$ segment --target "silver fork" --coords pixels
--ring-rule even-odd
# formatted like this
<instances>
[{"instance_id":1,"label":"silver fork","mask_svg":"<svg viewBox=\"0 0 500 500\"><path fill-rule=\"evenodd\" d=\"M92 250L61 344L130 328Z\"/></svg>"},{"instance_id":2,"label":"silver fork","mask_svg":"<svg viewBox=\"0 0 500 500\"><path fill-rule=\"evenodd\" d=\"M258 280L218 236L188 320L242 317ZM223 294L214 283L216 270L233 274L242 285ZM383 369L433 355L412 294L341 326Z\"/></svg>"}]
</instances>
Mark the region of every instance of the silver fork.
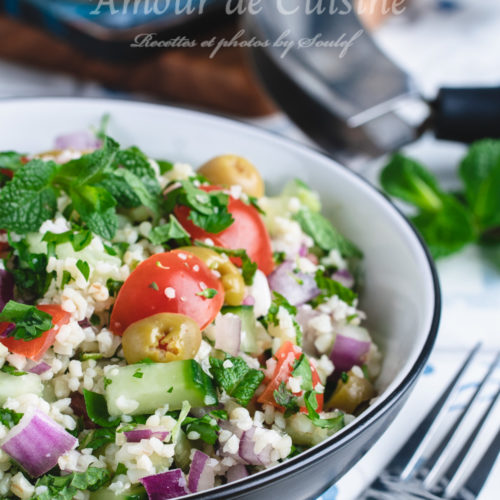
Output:
<instances>
[{"instance_id":1,"label":"silver fork","mask_svg":"<svg viewBox=\"0 0 500 500\"><path fill-rule=\"evenodd\" d=\"M438 443L431 455L427 457L425 453L431 443L435 441L435 434L447 417L448 404L457 394L462 377L481 347L478 343L468 355L464 362L446 389L418 427L380 475L361 496L360 500L406 500L417 499L438 500L444 498L454 498L462 500L473 500L478 496L499 454L500 448L500 428L481 459L472 471L463 472L462 467L478 435L500 396L500 388L480 417L477 424L457 454L451 449L452 439L461 432L465 432L463 424L465 418L485 386L491 379L500 359L499 352L471 397L446 434ZM444 473L440 472L449 460L453 460ZM461 483L461 488L455 493Z\"/></svg>"}]
</instances>

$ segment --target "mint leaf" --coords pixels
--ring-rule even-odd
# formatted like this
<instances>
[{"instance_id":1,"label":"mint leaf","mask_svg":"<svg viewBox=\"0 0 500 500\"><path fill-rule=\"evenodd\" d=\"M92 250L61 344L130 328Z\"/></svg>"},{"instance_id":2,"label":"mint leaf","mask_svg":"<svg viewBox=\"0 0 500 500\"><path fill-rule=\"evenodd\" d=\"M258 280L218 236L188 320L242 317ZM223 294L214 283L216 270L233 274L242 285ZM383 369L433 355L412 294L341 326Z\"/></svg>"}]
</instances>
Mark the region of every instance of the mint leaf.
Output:
<instances>
[{"instance_id":1,"label":"mint leaf","mask_svg":"<svg viewBox=\"0 0 500 500\"><path fill-rule=\"evenodd\" d=\"M352 290L346 287L339 282L325 276L321 270L318 270L315 275L315 280L318 287L322 293L310 301L311 305L315 307L324 302L329 298L335 295L339 297L339 299L350 305L353 305L355 299L357 298L357 294Z\"/></svg>"},{"instance_id":2,"label":"mint leaf","mask_svg":"<svg viewBox=\"0 0 500 500\"><path fill-rule=\"evenodd\" d=\"M24 165L22 159L24 155L18 153L13 151L5 151L0 153L0 168L5 169L14 170L14 171L20 168Z\"/></svg>"},{"instance_id":3,"label":"mint leaf","mask_svg":"<svg viewBox=\"0 0 500 500\"><path fill-rule=\"evenodd\" d=\"M474 241L477 237L472 215L466 207L450 196L446 195L442 199L442 206L440 211L435 213L429 212L423 212L411 219L424 238L432 254L435 258L439 258L449 255L458 251L468 244Z\"/></svg>"},{"instance_id":4,"label":"mint leaf","mask_svg":"<svg viewBox=\"0 0 500 500\"><path fill-rule=\"evenodd\" d=\"M234 397L239 404L246 406L250 401L264 377L263 371L249 368L245 361L241 358L237 357L233 357L226 354L225 360L210 357L211 372L217 385L223 389L230 396ZM223 366L225 361L230 361L232 367Z\"/></svg>"},{"instance_id":5,"label":"mint leaf","mask_svg":"<svg viewBox=\"0 0 500 500\"><path fill-rule=\"evenodd\" d=\"M52 316L45 312L38 309L34 306L18 303L10 299L0 314L0 321L3 321L15 324L15 328L9 336L19 340L20 339L27 341L40 337L43 333L49 330L53 327Z\"/></svg>"},{"instance_id":6,"label":"mint leaf","mask_svg":"<svg viewBox=\"0 0 500 500\"><path fill-rule=\"evenodd\" d=\"M106 400L104 396L100 394L84 389L83 393L86 406L86 410L89 417L93 422L102 427L116 427L120 422L120 417L111 417L108 412Z\"/></svg>"},{"instance_id":7,"label":"mint leaf","mask_svg":"<svg viewBox=\"0 0 500 500\"><path fill-rule=\"evenodd\" d=\"M153 245L160 245L169 242L174 242L180 246L185 246L190 244L190 236L174 215L170 214L168 223L163 225L154 227L149 234L149 239Z\"/></svg>"},{"instance_id":8,"label":"mint leaf","mask_svg":"<svg viewBox=\"0 0 500 500\"><path fill-rule=\"evenodd\" d=\"M294 219L300 224L302 230L313 239L316 245L325 251L337 249L343 257L348 258L352 257L361 258L363 254L357 247L338 232L329 221L318 212L315 212L305 207L303 207L299 212L294 215Z\"/></svg>"},{"instance_id":9,"label":"mint leaf","mask_svg":"<svg viewBox=\"0 0 500 500\"><path fill-rule=\"evenodd\" d=\"M273 396L275 401L278 405L283 406L285 409L284 417L287 418L292 415L298 412L300 409L298 402L298 398L290 391L286 388L286 384L282 381L279 386L278 389L273 392Z\"/></svg>"},{"instance_id":10,"label":"mint leaf","mask_svg":"<svg viewBox=\"0 0 500 500\"><path fill-rule=\"evenodd\" d=\"M13 411L14 410L0 408L0 423L4 425L9 429L18 424L21 419L23 415L22 413L18 413Z\"/></svg>"},{"instance_id":11,"label":"mint leaf","mask_svg":"<svg viewBox=\"0 0 500 500\"><path fill-rule=\"evenodd\" d=\"M173 163L166 160L161 160L157 159L156 161L159 166L160 170L160 172L162 175L172 170L174 166L174 164Z\"/></svg>"},{"instance_id":12,"label":"mint leaf","mask_svg":"<svg viewBox=\"0 0 500 500\"><path fill-rule=\"evenodd\" d=\"M500 141L496 140L487 139L475 143L471 146L466 156L462 161L459 168L459 174L465 185L465 195L475 217L481 229L486 230L500 225Z\"/></svg>"},{"instance_id":13,"label":"mint leaf","mask_svg":"<svg viewBox=\"0 0 500 500\"><path fill-rule=\"evenodd\" d=\"M294 364L292 375L295 377L301 377L302 380L301 385L301 389L304 391L309 391L313 390L312 374L309 359L302 353L300 357Z\"/></svg>"},{"instance_id":14,"label":"mint leaf","mask_svg":"<svg viewBox=\"0 0 500 500\"><path fill-rule=\"evenodd\" d=\"M0 369L3 372L9 374L13 376L20 376L25 375L28 373L26 372L17 370L15 367L10 365L4 364Z\"/></svg>"},{"instance_id":15,"label":"mint leaf","mask_svg":"<svg viewBox=\"0 0 500 500\"><path fill-rule=\"evenodd\" d=\"M441 198L443 194L435 177L419 163L398 153L393 156L388 164L381 173L380 180L382 187L391 195L407 202L423 210L431 212L436 212L440 210L442 206Z\"/></svg>"},{"instance_id":16,"label":"mint leaf","mask_svg":"<svg viewBox=\"0 0 500 500\"><path fill-rule=\"evenodd\" d=\"M56 190L50 185L58 167L54 162L46 162L37 159L30 162L17 170L12 180L7 183L0 191L0 227L6 230L13 231L19 234L37 231L45 220L53 218L56 212L57 204Z\"/></svg>"}]
</instances>

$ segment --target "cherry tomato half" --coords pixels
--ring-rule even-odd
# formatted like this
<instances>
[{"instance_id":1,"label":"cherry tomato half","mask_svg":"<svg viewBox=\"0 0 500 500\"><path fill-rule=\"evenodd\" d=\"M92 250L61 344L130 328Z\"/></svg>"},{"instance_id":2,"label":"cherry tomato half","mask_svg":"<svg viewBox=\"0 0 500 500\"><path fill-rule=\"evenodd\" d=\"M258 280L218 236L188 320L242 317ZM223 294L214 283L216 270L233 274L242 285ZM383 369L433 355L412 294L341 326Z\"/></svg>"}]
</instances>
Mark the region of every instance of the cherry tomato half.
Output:
<instances>
[{"instance_id":1,"label":"cherry tomato half","mask_svg":"<svg viewBox=\"0 0 500 500\"><path fill-rule=\"evenodd\" d=\"M302 354L302 350L287 340L280 348L275 355L277 363L273 376L262 394L258 398L258 403L267 403L283 411L286 410L276 402L274 396L274 391L277 390L282 382L286 383L292 374L294 362L299 359ZM313 387L320 383L320 378L314 366L310 363ZM316 399L318 404L317 413L321 412L323 408L324 398L323 394L316 394ZM308 413L306 407L301 407L300 410L303 413ZM303 396L303 391L293 394L296 396Z\"/></svg>"},{"instance_id":2,"label":"cherry tomato half","mask_svg":"<svg viewBox=\"0 0 500 500\"><path fill-rule=\"evenodd\" d=\"M27 341L10 337L0 339L0 342L6 346L12 352L24 356L35 361L39 361L48 349L54 342L59 327L69 322L71 314L65 311L58 305L38 305L37 308L51 315L54 328L43 333L40 337ZM3 321L0 325L0 334L4 332L10 323Z\"/></svg>"},{"instance_id":3,"label":"cherry tomato half","mask_svg":"<svg viewBox=\"0 0 500 500\"><path fill-rule=\"evenodd\" d=\"M245 249L250 259L257 263L259 269L267 275L272 272L274 266L270 238L263 221L255 207L240 200L230 197L228 211L232 214L234 221L228 228L216 234L209 233L195 224L189 219L190 209L185 206L176 206L174 212L179 221L193 239L203 241L207 238L211 239L216 246L232 249ZM215 186L203 186L199 188L206 191L221 190L222 188ZM239 259L235 260L235 264L239 265Z\"/></svg>"},{"instance_id":4,"label":"cherry tomato half","mask_svg":"<svg viewBox=\"0 0 500 500\"><path fill-rule=\"evenodd\" d=\"M160 313L179 313L194 319L202 330L213 321L223 304L224 300L224 292L221 282L202 260L187 251L175 250L154 255L139 264L126 280L119 292L111 315L110 328L112 332L118 335L122 335L129 325L144 318ZM201 295L204 289L215 289L217 294L211 298Z\"/></svg>"}]
</instances>

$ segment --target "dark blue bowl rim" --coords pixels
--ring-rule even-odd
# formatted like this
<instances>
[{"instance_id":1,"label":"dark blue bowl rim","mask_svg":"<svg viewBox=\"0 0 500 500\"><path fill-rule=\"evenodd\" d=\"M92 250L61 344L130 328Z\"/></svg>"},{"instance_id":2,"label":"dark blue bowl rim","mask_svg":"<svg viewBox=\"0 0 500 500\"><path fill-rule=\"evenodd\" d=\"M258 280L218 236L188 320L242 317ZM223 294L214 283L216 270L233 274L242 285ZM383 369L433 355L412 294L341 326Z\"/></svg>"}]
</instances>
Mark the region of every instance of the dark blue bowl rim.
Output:
<instances>
[{"instance_id":1,"label":"dark blue bowl rim","mask_svg":"<svg viewBox=\"0 0 500 500\"><path fill-rule=\"evenodd\" d=\"M383 199L412 231L425 255L431 273L434 295L434 310L431 323L423 349L407 375L395 389L388 395L374 412L361 414L350 426L349 432L335 435L301 454L276 466L237 482L228 484L206 491L189 495L182 498L211 500L220 499L230 499L248 492L257 486L259 490L277 479L281 480L306 466L313 466L315 462L336 450L344 447L371 425L375 421L383 417L406 393L410 389L424 367L429 357L436 339L441 315L441 290L437 270L433 259L422 237L397 206L385 195L359 174L346 168L347 173L365 184L376 195ZM148 103L125 98L94 98L74 96L68 97L38 96L36 97L12 97L0 99L0 103L12 101L53 101L68 102L78 100L105 104L120 103L150 107L161 107L175 111L180 111L207 119L216 119L226 123L249 129L264 136L274 135L277 142L317 154L339 165L331 156L313 147L301 144L276 132L266 130L253 124L231 119L217 113L210 113L194 110L186 106L166 105L155 103ZM336 482L332 481L325 489Z\"/></svg>"}]
</instances>

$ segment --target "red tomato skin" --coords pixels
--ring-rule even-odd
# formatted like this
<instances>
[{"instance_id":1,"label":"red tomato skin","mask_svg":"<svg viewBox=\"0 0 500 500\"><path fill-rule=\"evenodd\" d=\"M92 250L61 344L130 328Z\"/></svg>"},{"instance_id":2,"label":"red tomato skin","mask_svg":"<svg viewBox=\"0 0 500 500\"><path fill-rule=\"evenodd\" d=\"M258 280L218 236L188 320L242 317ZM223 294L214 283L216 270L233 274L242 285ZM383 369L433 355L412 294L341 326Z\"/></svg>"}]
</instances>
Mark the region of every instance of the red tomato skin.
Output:
<instances>
[{"instance_id":1,"label":"red tomato skin","mask_svg":"<svg viewBox=\"0 0 500 500\"><path fill-rule=\"evenodd\" d=\"M49 347L53 345L59 327L67 323L71 317L70 313L66 312L58 305L38 305L37 308L42 311L46 312L52 316L52 321L55 327L43 333L41 337L28 341L26 341L9 337L0 339L0 342L6 346L11 352L22 355L34 361L40 361ZM0 325L0 334L7 328L10 323L3 321Z\"/></svg>"},{"instance_id":2,"label":"red tomato skin","mask_svg":"<svg viewBox=\"0 0 500 500\"><path fill-rule=\"evenodd\" d=\"M249 257L257 264L259 269L268 276L273 270L274 264L270 238L263 221L255 207L248 205L241 200L230 197L228 211L232 214L234 221L227 229L215 234L207 232L193 223L189 218L190 209L185 206L176 206L174 212L179 221L193 239L204 241L206 238L210 238L216 246L232 249L245 249ZM221 190L222 188L215 186L203 186L199 188L206 191ZM235 264L241 264L240 259L234 259Z\"/></svg>"},{"instance_id":3,"label":"red tomato skin","mask_svg":"<svg viewBox=\"0 0 500 500\"><path fill-rule=\"evenodd\" d=\"M175 250L154 255L139 264L127 279L119 292L111 315L110 328L114 334L121 335L130 324L155 314L162 313L179 313L194 319L202 330L212 322L224 303L224 291L220 281L201 259L186 251ZM196 295L204 289L202 283L208 288L216 289L217 294L211 299ZM172 288L175 294L173 298L168 298L165 292L166 288ZM152 283L157 284L157 291Z\"/></svg>"},{"instance_id":4,"label":"red tomato skin","mask_svg":"<svg viewBox=\"0 0 500 500\"><path fill-rule=\"evenodd\" d=\"M280 348L275 355L277 363L273 376L263 393L258 397L257 401L262 404L267 403L275 407L284 412L286 410L281 405L277 404L274 398L274 391L277 390L281 382L286 382L290 378L294 362L300 358L302 350L291 342L287 340ZM311 363L311 368L313 387L320 382L319 374ZM316 399L319 407L315 410L319 413L323 410L324 398L323 394L316 394ZM299 412L308 414L306 407L301 407ZM297 396L302 395L302 391L298 393L293 393Z\"/></svg>"}]
</instances>

